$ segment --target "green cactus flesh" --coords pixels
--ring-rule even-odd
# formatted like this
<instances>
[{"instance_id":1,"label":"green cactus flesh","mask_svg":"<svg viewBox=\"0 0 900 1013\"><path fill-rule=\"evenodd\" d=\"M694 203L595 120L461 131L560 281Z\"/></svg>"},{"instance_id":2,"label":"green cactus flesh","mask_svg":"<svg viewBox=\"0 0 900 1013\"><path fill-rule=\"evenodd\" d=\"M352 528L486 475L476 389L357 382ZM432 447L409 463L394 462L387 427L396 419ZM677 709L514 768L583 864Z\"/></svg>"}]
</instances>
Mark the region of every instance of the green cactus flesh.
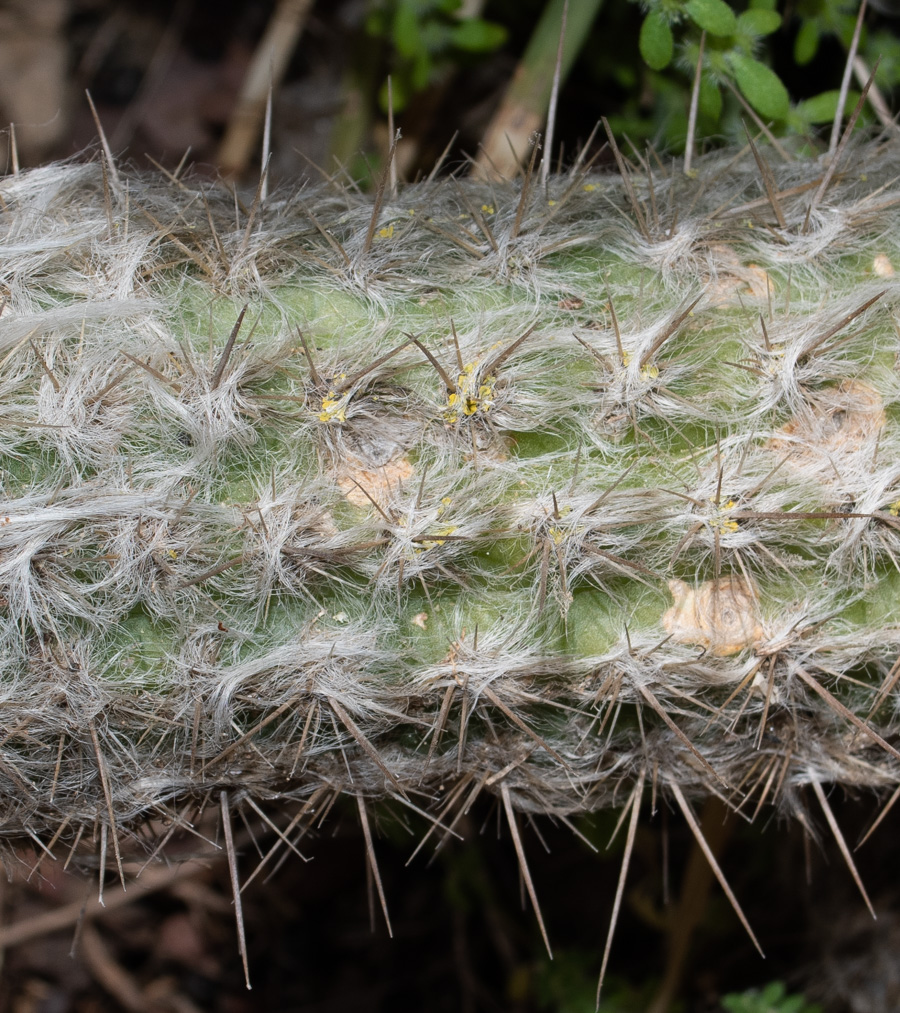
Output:
<instances>
[{"instance_id":1,"label":"green cactus flesh","mask_svg":"<svg viewBox=\"0 0 900 1013\"><path fill-rule=\"evenodd\" d=\"M855 149L823 189L826 165L812 159L773 166L766 181L750 157L715 156L690 180L674 169L635 167L630 179L573 172L544 186L440 181L368 197L327 184L245 205L206 184L118 175L97 164L53 166L2 180L0 613L2 730L0 833L67 836L98 822L119 834L212 791L286 805L345 792L364 800L392 796L433 812L492 791L523 811L566 815L622 804L640 778L694 800L711 792L796 813L809 783L889 788L899 780L895 678L900 636L894 605L900 591L900 427L897 148L874 144Z\"/></svg>"}]
</instances>

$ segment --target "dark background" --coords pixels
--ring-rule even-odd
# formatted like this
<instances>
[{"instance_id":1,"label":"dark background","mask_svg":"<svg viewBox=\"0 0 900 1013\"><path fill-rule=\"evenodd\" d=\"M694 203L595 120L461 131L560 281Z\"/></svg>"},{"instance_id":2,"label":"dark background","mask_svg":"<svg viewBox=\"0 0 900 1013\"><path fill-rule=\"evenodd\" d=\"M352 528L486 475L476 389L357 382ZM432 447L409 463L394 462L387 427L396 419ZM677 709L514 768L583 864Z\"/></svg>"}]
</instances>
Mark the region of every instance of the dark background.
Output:
<instances>
[{"instance_id":1,"label":"dark background","mask_svg":"<svg viewBox=\"0 0 900 1013\"><path fill-rule=\"evenodd\" d=\"M96 142L97 130L84 93L89 89L115 154L148 167L148 156L172 169L190 148L188 160L201 173L214 176L220 167L220 148L245 74L276 5L270 0L144 0L5 0L0 6L0 123L14 121L21 165L29 165L82 152ZM337 155L357 178L367 174L363 153L376 162L388 148L388 129L382 92L389 72L402 85L405 63L390 32L374 33L368 19L376 0L314 2L285 74L273 91L272 176L275 181L295 181L311 173L309 159L331 172ZM649 139L665 152L683 142L683 129L672 123L672 104L686 106L692 74L676 60L662 75L651 74L641 60L638 41L643 14L636 2L606 0L564 86L559 103L555 149L571 159L604 114L620 135L639 143ZM543 9L545 0L485 0L482 17L504 28L507 41L488 53L448 50L432 57L426 86L414 90L396 120L404 138L397 158L406 177L429 171L456 132L448 167L475 153ZM839 86L846 55L840 38L824 31L815 58L802 68L794 63L794 42L805 19L852 26L854 3L843 6L836 0L779 3L783 28L763 41L762 59L769 61L796 101ZM892 0L879 0L879 11L869 11L863 49L892 47L897 22L888 13ZM888 52L878 80L890 103L900 55ZM259 172L260 147L238 173L246 179ZM720 126L723 133L740 129L738 107Z\"/></svg>"}]
</instances>

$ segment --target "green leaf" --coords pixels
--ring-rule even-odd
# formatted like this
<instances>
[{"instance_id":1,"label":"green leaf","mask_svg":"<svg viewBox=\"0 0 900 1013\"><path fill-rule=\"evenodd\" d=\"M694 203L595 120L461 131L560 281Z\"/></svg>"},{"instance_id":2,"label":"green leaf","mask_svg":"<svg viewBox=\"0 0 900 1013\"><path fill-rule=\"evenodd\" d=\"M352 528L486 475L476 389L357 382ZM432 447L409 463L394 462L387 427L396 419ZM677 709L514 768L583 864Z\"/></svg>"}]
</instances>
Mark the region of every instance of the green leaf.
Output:
<instances>
[{"instance_id":1,"label":"green leaf","mask_svg":"<svg viewBox=\"0 0 900 1013\"><path fill-rule=\"evenodd\" d=\"M720 89L716 83L709 77L702 77L700 86L698 107L701 114L714 122L718 123L722 110L723 101Z\"/></svg>"},{"instance_id":2,"label":"green leaf","mask_svg":"<svg viewBox=\"0 0 900 1013\"><path fill-rule=\"evenodd\" d=\"M807 123L815 124L822 123L831 123L834 119L840 94L839 90L830 90L804 100L797 104L796 111ZM859 92L849 91L845 105L845 111L852 111L859 99Z\"/></svg>"},{"instance_id":3,"label":"green leaf","mask_svg":"<svg viewBox=\"0 0 900 1013\"><path fill-rule=\"evenodd\" d=\"M787 116L790 106L788 92L778 76L768 67L756 60L737 52L732 52L726 55L735 77L738 87L752 107L762 116L771 119L782 119Z\"/></svg>"},{"instance_id":4,"label":"green leaf","mask_svg":"<svg viewBox=\"0 0 900 1013\"><path fill-rule=\"evenodd\" d=\"M420 46L422 51L432 55L439 55L445 52L452 44L454 27L443 21L434 19L424 22L420 25Z\"/></svg>"},{"instance_id":5,"label":"green leaf","mask_svg":"<svg viewBox=\"0 0 900 1013\"><path fill-rule=\"evenodd\" d=\"M721 998L722 1007L729 1013L821 1013L821 1007L815 1004L808 1004L802 995L789 996L782 982L772 982L761 990L751 989L746 992L727 995Z\"/></svg>"},{"instance_id":6,"label":"green leaf","mask_svg":"<svg viewBox=\"0 0 900 1013\"><path fill-rule=\"evenodd\" d=\"M407 4L401 4L396 11L392 27L392 34L395 47L399 55L409 58L416 56L423 50L419 23L413 8Z\"/></svg>"},{"instance_id":7,"label":"green leaf","mask_svg":"<svg viewBox=\"0 0 900 1013\"><path fill-rule=\"evenodd\" d=\"M451 36L453 45L457 48L468 52L479 53L486 53L494 51L505 42L508 34L506 28L500 24L477 18L471 18L463 21L454 29Z\"/></svg>"},{"instance_id":8,"label":"green leaf","mask_svg":"<svg viewBox=\"0 0 900 1013\"><path fill-rule=\"evenodd\" d=\"M423 50L415 56L412 67L410 76L412 88L414 92L419 92L425 89L430 83L433 68L433 64L430 55L427 51Z\"/></svg>"},{"instance_id":9,"label":"green leaf","mask_svg":"<svg viewBox=\"0 0 900 1013\"><path fill-rule=\"evenodd\" d=\"M749 7L751 9L767 10L774 11L777 5L777 0L750 0Z\"/></svg>"},{"instance_id":10,"label":"green leaf","mask_svg":"<svg viewBox=\"0 0 900 1013\"><path fill-rule=\"evenodd\" d=\"M815 56L818 49L820 35L818 23L815 19L804 20L797 34L794 46L794 59L796 64L800 66L808 64Z\"/></svg>"},{"instance_id":11,"label":"green leaf","mask_svg":"<svg viewBox=\"0 0 900 1013\"><path fill-rule=\"evenodd\" d=\"M737 31L737 20L733 11L724 0L689 0L685 5L685 10L694 22L702 29L715 36L731 36Z\"/></svg>"},{"instance_id":12,"label":"green leaf","mask_svg":"<svg viewBox=\"0 0 900 1013\"><path fill-rule=\"evenodd\" d=\"M364 24L364 30L366 34L376 37L387 37L389 20L388 22L387 12L376 8L367 15Z\"/></svg>"},{"instance_id":13,"label":"green leaf","mask_svg":"<svg viewBox=\"0 0 900 1013\"><path fill-rule=\"evenodd\" d=\"M763 36L771 34L781 26L782 19L778 12L758 9L751 9L742 13L738 18L738 31L744 33L755 36Z\"/></svg>"},{"instance_id":14,"label":"green leaf","mask_svg":"<svg viewBox=\"0 0 900 1013\"><path fill-rule=\"evenodd\" d=\"M647 66L654 70L662 70L671 62L674 48L674 41L671 29L665 17L658 11L652 11L645 17L640 31L639 44L641 54Z\"/></svg>"}]
</instances>

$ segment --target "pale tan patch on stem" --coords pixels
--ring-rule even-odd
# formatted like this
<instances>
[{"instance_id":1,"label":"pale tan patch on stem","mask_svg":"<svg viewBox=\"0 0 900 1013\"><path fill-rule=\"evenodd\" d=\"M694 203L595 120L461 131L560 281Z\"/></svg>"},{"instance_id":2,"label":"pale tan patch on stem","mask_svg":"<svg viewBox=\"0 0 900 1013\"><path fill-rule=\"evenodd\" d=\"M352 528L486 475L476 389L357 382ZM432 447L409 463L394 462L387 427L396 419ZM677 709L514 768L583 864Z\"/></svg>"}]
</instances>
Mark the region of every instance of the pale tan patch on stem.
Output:
<instances>
[{"instance_id":1,"label":"pale tan patch on stem","mask_svg":"<svg viewBox=\"0 0 900 1013\"><path fill-rule=\"evenodd\" d=\"M710 249L716 260L716 275L706 293L710 305L722 307L730 305L738 305L741 298L749 295L752 299L766 300L775 290L771 277L765 270L755 263L744 264L736 252L730 247L723 244L713 244Z\"/></svg>"},{"instance_id":2,"label":"pale tan patch on stem","mask_svg":"<svg viewBox=\"0 0 900 1013\"><path fill-rule=\"evenodd\" d=\"M380 507L387 506L392 497L413 474L413 468L409 459L405 457L396 457L379 467L373 467L360 459L349 457L343 461L337 483L348 501L355 506L363 508L371 506L373 501Z\"/></svg>"},{"instance_id":3,"label":"pale tan patch on stem","mask_svg":"<svg viewBox=\"0 0 900 1013\"><path fill-rule=\"evenodd\" d=\"M789 458L796 465L816 468L831 467L835 460L851 458L870 446L886 423L886 417L881 396L877 390L859 380L843 380L838 386L825 389L810 397L810 411L789 421L769 443L769 448Z\"/></svg>"},{"instance_id":4,"label":"pale tan patch on stem","mask_svg":"<svg viewBox=\"0 0 900 1013\"><path fill-rule=\"evenodd\" d=\"M682 580L672 580L667 583L675 603L662 617L663 627L674 642L700 646L715 656L724 657L756 645L764 636L758 613L759 597L755 586L743 578L731 576L704 582L695 589Z\"/></svg>"},{"instance_id":5,"label":"pale tan patch on stem","mask_svg":"<svg viewBox=\"0 0 900 1013\"><path fill-rule=\"evenodd\" d=\"M874 274L879 277L893 277L895 273L894 266L886 254L882 253L878 253L874 258L872 268Z\"/></svg>"}]
</instances>

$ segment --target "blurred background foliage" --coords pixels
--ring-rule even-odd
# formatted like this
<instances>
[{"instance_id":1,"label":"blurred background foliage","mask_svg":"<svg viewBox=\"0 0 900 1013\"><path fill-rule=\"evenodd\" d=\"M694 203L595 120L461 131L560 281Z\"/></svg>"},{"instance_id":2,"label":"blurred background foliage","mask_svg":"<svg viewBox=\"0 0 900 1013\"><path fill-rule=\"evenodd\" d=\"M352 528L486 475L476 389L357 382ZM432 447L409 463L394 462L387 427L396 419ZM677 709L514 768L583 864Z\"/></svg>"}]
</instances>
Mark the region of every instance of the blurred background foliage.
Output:
<instances>
[{"instance_id":1,"label":"blurred background foliage","mask_svg":"<svg viewBox=\"0 0 900 1013\"><path fill-rule=\"evenodd\" d=\"M510 148L522 162L534 133L545 131L565 0L220 0L1 0L0 5L0 122L13 123L20 165L76 153L95 141L97 131L83 93L89 89L115 151L143 165L151 158L172 169L185 157L207 175L223 173L248 181L260 170L268 94L271 86L271 172L278 181L314 175L309 159L331 174L342 165L355 180L371 178L389 149L389 118L402 135L396 154L401 179L429 173L446 150L445 169L460 167L467 157L512 172ZM568 6L552 156L570 164L584 144L594 156L607 138L593 129L604 116L622 145L677 155L685 151L692 92L698 68L696 149L743 140L745 130L821 143L830 131L859 11L857 0L572 0ZM873 67L878 70L856 126L888 125L900 79L900 1L875 0L864 13L843 117L849 116Z\"/></svg>"},{"instance_id":2,"label":"blurred background foliage","mask_svg":"<svg viewBox=\"0 0 900 1013\"><path fill-rule=\"evenodd\" d=\"M860 5L854 0L820 0L727 2L717 0L604 0L591 20L578 24L579 38L571 40L580 52L565 88L559 114L566 133L586 132L605 114L619 140L649 141L661 151L681 153L684 149L692 87L699 62L701 68L697 133L707 143L726 143L744 137L743 124L755 114L777 135L813 135L819 127L832 124ZM467 73L493 58L521 61L542 10L563 5L496 0L478 6L478 13L465 14L460 0L371 0L367 29L385 48L385 66L399 83L394 92L394 109L401 112L449 74ZM874 84L889 108L900 79L900 43L894 18L900 11L890 0L880 0L864 22L853 69L856 86L848 93L846 113L853 109L870 68L879 61ZM858 124L863 128L877 120L876 108L870 104L863 111ZM386 89L381 88L381 109L386 112ZM545 40L555 57L557 39Z\"/></svg>"}]
</instances>

